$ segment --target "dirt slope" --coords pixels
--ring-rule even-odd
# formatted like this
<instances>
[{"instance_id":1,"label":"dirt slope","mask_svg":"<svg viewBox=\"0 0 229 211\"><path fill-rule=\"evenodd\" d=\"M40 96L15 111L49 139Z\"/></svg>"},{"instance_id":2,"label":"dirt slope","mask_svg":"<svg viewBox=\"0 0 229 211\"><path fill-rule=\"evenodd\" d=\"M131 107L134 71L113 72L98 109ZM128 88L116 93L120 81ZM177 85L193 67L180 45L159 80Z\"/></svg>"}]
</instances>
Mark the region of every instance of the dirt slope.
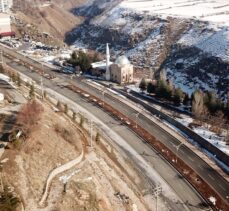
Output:
<instances>
[{"instance_id":1,"label":"dirt slope","mask_svg":"<svg viewBox=\"0 0 229 211\"><path fill-rule=\"evenodd\" d=\"M50 5L48 4L44 4L39 1L34 1L36 4L29 3L25 1L15 0L14 3L13 9L16 20L13 26L13 30L20 36L26 34L33 35L35 40L37 34L37 40L40 41L38 38L41 37L43 32L45 32L49 34L53 37L57 39L62 41L65 35L65 33L71 30L82 22L83 18L74 16L70 11L73 7L80 5L81 0L72 0L68 1L60 0L53 1Z\"/></svg>"}]
</instances>

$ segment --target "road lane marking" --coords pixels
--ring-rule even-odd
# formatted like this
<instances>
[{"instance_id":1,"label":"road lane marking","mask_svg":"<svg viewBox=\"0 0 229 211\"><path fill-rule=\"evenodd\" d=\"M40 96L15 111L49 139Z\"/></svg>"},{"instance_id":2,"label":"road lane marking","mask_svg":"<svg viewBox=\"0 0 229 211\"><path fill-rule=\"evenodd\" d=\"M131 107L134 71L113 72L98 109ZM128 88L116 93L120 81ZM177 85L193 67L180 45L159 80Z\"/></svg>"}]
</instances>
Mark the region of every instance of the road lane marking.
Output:
<instances>
[{"instance_id":1,"label":"road lane marking","mask_svg":"<svg viewBox=\"0 0 229 211\"><path fill-rule=\"evenodd\" d=\"M215 178L210 175L210 174L207 175L213 180L215 180Z\"/></svg>"},{"instance_id":2,"label":"road lane marking","mask_svg":"<svg viewBox=\"0 0 229 211\"><path fill-rule=\"evenodd\" d=\"M219 187L220 185L221 189L223 189L225 192L226 190L220 183Z\"/></svg>"},{"instance_id":3,"label":"road lane marking","mask_svg":"<svg viewBox=\"0 0 229 211\"><path fill-rule=\"evenodd\" d=\"M194 159L189 156L187 157L192 161L194 161Z\"/></svg>"}]
</instances>

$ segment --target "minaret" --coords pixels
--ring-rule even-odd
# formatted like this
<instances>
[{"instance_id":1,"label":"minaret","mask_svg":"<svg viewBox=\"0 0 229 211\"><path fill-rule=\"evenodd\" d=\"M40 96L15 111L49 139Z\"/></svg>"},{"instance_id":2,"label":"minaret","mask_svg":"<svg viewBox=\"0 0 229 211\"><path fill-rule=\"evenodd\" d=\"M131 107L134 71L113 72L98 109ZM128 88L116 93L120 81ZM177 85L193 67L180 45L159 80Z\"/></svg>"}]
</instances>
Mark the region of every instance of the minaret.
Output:
<instances>
[{"instance_id":1,"label":"minaret","mask_svg":"<svg viewBox=\"0 0 229 211\"><path fill-rule=\"evenodd\" d=\"M110 63L110 57L109 46L107 42L106 47L106 80L109 81L110 81L110 71L109 67Z\"/></svg>"}]
</instances>

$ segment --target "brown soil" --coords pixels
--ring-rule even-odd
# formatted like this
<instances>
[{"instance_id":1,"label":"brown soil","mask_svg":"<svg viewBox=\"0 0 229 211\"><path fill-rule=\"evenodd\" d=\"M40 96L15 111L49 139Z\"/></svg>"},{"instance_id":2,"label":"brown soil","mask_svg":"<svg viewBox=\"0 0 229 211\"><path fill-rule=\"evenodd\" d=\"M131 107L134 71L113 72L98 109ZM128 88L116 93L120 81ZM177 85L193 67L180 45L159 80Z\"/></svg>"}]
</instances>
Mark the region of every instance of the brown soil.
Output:
<instances>
[{"instance_id":1,"label":"brown soil","mask_svg":"<svg viewBox=\"0 0 229 211\"><path fill-rule=\"evenodd\" d=\"M18 190L23 201L30 199L28 207L32 207L32 204L40 199L46 179L51 170L59 165L67 162L77 157L81 151L81 138L77 129L66 119L53 112L49 106L45 105L44 108L44 112L41 119L32 133L25 143L18 146L16 150L10 145L11 149L5 151L4 158L9 158L9 162L6 163L4 167L5 175L12 175L7 177L9 182ZM55 131L54 125L58 125L57 124L69 131L69 133L73 141L70 143L57 133Z\"/></svg>"},{"instance_id":2,"label":"brown soil","mask_svg":"<svg viewBox=\"0 0 229 211\"><path fill-rule=\"evenodd\" d=\"M130 163L129 158L124 158L113 148L107 144L105 140L101 137L99 142L95 144L93 150L85 143L85 130L79 128L67 117L62 113L55 113L49 104L43 102L44 111L41 118L36 127L24 144L18 145L10 145L10 149L5 150L2 159L8 158L8 161L3 165L4 181L13 187L23 203L25 210L67 210L71 211L96 210L132 210L134 206L143 211L149 210L149 206L145 200L142 194L144 186L144 182ZM42 195L46 180L50 172L56 167L78 157L82 149L87 145L84 160L77 166L55 177L50 187L48 197L43 207L38 205ZM66 192L64 192L64 187L63 177L69 177L66 186ZM63 134L61 128L65 128L68 132Z\"/></svg>"},{"instance_id":3,"label":"brown soil","mask_svg":"<svg viewBox=\"0 0 229 211\"><path fill-rule=\"evenodd\" d=\"M14 7L15 15L23 24L13 24L13 29L17 34L19 36L23 36L25 33L31 36L34 40L41 41L45 43L50 44L52 43L56 44L63 41L65 34L81 23L83 19L79 17L74 16L70 11L70 9L80 4L82 1L73 0L71 1L57 0L49 6L42 7L40 6L30 6L33 4L29 3L26 5L19 0L17 0ZM47 33L51 35L49 43L45 40L43 36L43 32Z\"/></svg>"}]
</instances>

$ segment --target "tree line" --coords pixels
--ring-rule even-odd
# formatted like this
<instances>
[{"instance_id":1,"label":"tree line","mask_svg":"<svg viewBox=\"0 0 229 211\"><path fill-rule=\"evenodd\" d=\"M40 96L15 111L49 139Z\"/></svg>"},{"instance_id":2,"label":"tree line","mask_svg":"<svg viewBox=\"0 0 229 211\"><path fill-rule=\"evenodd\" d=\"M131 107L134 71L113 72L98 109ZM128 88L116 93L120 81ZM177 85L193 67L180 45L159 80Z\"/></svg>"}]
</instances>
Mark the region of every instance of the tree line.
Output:
<instances>
[{"instance_id":1,"label":"tree line","mask_svg":"<svg viewBox=\"0 0 229 211\"><path fill-rule=\"evenodd\" d=\"M76 52L78 51L74 51L71 56L71 58L67 60L67 63L71 64L75 69L77 67L79 71L86 72L92 69L91 64L91 63L99 61L99 55L97 53L91 54L87 54L82 51Z\"/></svg>"},{"instance_id":2,"label":"tree line","mask_svg":"<svg viewBox=\"0 0 229 211\"><path fill-rule=\"evenodd\" d=\"M142 91L146 91L150 94L154 94L157 98L168 101L176 106L180 106L182 104L187 106L191 106L193 115L197 118L205 118L206 116L219 115L219 113L221 117L227 117L229 120L229 92L228 94L227 101L222 101L217 95L214 91L208 91L204 92L199 89L195 90L191 97L183 91L179 87L175 87L173 83L167 79L163 72L158 79L159 80L155 80L147 82L147 80L143 78L140 83L139 87Z\"/></svg>"}]
</instances>

